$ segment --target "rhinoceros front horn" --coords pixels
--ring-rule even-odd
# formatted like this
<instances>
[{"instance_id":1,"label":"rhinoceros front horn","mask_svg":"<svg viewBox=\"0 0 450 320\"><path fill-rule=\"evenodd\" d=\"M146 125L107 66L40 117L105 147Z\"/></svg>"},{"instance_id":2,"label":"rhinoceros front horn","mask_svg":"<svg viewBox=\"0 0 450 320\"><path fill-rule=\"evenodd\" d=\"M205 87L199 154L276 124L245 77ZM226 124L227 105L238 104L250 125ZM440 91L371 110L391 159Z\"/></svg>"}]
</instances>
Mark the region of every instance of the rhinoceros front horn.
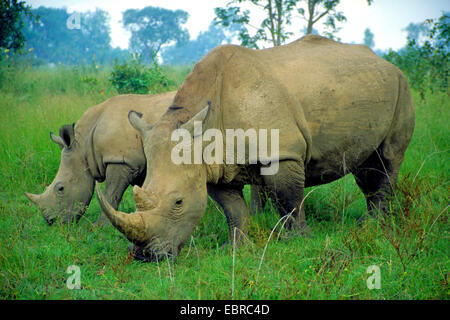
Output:
<instances>
[{"instance_id":1,"label":"rhinoceros front horn","mask_svg":"<svg viewBox=\"0 0 450 320\"><path fill-rule=\"evenodd\" d=\"M146 239L146 224L143 216L143 212L138 211L132 214L128 214L115 210L106 199L102 192L99 184L97 182L96 186L96 190L100 206L101 206L102 210L114 226L122 233L126 236L128 240L139 245L140 243L144 243Z\"/></svg>"},{"instance_id":2,"label":"rhinoceros front horn","mask_svg":"<svg viewBox=\"0 0 450 320\"><path fill-rule=\"evenodd\" d=\"M40 199L41 195L38 195L30 193L25 192L25 196L33 203L38 206L39 206Z\"/></svg>"}]
</instances>

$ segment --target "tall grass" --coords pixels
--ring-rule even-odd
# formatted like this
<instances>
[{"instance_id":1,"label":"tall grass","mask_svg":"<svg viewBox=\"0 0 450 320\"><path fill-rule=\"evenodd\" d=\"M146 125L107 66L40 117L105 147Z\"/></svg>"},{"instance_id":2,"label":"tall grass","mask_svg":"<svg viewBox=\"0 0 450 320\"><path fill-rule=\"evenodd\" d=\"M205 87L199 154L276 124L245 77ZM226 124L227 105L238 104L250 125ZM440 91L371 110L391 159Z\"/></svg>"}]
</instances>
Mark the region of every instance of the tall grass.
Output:
<instances>
[{"instance_id":1,"label":"tall grass","mask_svg":"<svg viewBox=\"0 0 450 320\"><path fill-rule=\"evenodd\" d=\"M424 103L414 92L416 107L416 129L401 171L395 198L391 201L391 214L378 220L370 219L361 227L355 222L365 211L365 200L351 176L321 187L307 189L306 193L311 192L304 204L313 237L284 236L278 214L269 202L262 215L251 216L248 241L240 248L222 245L228 238L226 221L220 207L210 200L204 217L175 263L169 260L146 264L134 261L127 253L128 241L113 227L96 228L93 224L100 212L97 200L93 200L86 214L77 225L60 225L48 227L38 211L23 195L24 191L41 193L57 173L60 149L49 140L49 131L57 131L62 124L76 122L86 109L117 94L108 81L108 70L59 67L52 69L47 68L12 70L3 77L0 94L0 297L7 299L235 299L448 299L449 253L448 195L449 185L449 98L444 94L429 95ZM68 290L66 269L71 265L78 265L81 270L81 290ZM381 289L368 290L366 269L372 265L380 266L381 273ZM135 210L129 188L119 209L129 212ZM180 84L188 69L169 69L168 75ZM244 193L248 202L249 191L246 187Z\"/></svg>"}]
</instances>

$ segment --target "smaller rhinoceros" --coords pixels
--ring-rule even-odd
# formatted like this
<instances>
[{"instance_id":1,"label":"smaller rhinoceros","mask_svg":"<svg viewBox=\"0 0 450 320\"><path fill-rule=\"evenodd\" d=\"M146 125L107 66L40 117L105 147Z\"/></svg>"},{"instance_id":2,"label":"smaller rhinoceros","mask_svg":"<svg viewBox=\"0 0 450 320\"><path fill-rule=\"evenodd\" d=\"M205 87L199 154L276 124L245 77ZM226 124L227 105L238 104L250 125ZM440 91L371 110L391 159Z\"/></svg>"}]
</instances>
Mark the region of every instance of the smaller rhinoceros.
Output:
<instances>
[{"instance_id":1,"label":"smaller rhinoceros","mask_svg":"<svg viewBox=\"0 0 450 320\"><path fill-rule=\"evenodd\" d=\"M127 118L128 112L132 109L143 113L147 123L153 123L162 116L173 99L176 92L169 92L164 94L154 95L119 95L89 109L84 113L76 125L65 125L61 127L59 136L50 133L50 138L62 149L60 167L54 180L41 195L25 193L28 198L40 208L46 221L51 225L57 218L61 218L62 223L71 222L80 218L89 204L93 194L95 181L106 182L105 195L113 207L117 208L124 192L129 185L141 185L145 179L146 161L139 132L132 127ZM101 213L98 221L99 225L108 219Z\"/></svg>"}]
</instances>

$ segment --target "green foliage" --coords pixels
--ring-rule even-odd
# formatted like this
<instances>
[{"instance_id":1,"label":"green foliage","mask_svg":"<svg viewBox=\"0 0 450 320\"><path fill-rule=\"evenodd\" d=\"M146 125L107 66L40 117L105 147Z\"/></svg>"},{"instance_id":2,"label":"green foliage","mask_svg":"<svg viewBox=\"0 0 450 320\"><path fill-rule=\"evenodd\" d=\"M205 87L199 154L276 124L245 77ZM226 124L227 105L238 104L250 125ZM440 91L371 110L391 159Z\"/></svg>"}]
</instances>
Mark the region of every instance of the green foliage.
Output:
<instances>
[{"instance_id":1,"label":"green foliage","mask_svg":"<svg viewBox=\"0 0 450 320\"><path fill-rule=\"evenodd\" d=\"M0 62L0 89L9 95L17 96L19 100L27 101L33 97L44 95L51 96L65 93L69 97L75 95L87 95L101 99L118 93L113 87L112 87L104 70L90 66L70 67L62 65L58 65L53 67L43 66L31 67L31 65L22 62L18 63Z\"/></svg>"},{"instance_id":2,"label":"green foliage","mask_svg":"<svg viewBox=\"0 0 450 320\"><path fill-rule=\"evenodd\" d=\"M47 226L40 212L24 196L24 192L41 193L53 179L58 169L61 151L49 138L48 133L67 123L76 122L87 109L118 93L108 80L109 70L87 66L75 68L59 65L54 68L12 65L0 93L0 201L0 298L5 299L379 299L407 300L414 299L448 299L450 262L448 245L450 228L448 203L449 195L450 163L448 159L450 147L449 133L450 101L446 94L425 92L427 99L421 102L419 92L413 91L416 113L416 128L399 175L399 184L391 201L391 214L377 219L370 219L361 227L355 222L366 210L365 201L352 176L317 188L307 188L306 193L313 191L305 201L307 219L314 236L308 238L292 235L288 238L279 225L269 237L280 216L269 203L262 214L250 217L248 242L233 253L232 246L221 246L228 238L226 220L219 206L210 200L204 217L175 262L166 260L155 263L142 263L132 260L127 253L128 242L113 226L97 227L93 225L101 211L95 196L79 224ZM65 286L69 275L66 271L69 265L78 265L81 271L81 290L70 290ZM381 273L381 289L368 290L366 281L370 275L365 272L370 265L379 265ZM164 69L178 86L190 68ZM129 212L136 210L129 187L118 210ZM244 194L248 202L249 190L245 187Z\"/></svg>"},{"instance_id":3,"label":"green foliage","mask_svg":"<svg viewBox=\"0 0 450 320\"><path fill-rule=\"evenodd\" d=\"M332 39L340 40L335 37L335 33L340 30L337 25L338 22L345 22L347 19L342 12L337 10L338 5L340 4L340 0L306 0L306 6L298 8L298 12L303 19L307 21L306 34L313 34L313 26L321 20L325 19L323 24L326 28L324 35ZM370 6L374 0L367 0L367 4Z\"/></svg>"},{"instance_id":4,"label":"green foliage","mask_svg":"<svg viewBox=\"0 0 450 320\"><path fill-rule=\"evenodd\" d=\"M271 43L273 47L283 45L293 33L288 31L286 27L292 24L293 17L301 18L307 22L305 29L307 34L312 34L314 30L313 26L322 19L326 18L324 24L327 28L325 35L331 38L335 38L334 34L339 30L336 25L337 22L345 22L346 18L343 13L337 10L340 0L233 0L228 2L225 8L215 8L215 12L216 16L215 21L225 27L232 25L240 25L239 38L241 41L241 45L252 48L258 48L260 43ZM250 23L250 11L243 8L250 4L256 9L259 10L264 14L265 18L257 28ZM373 0L366 0L370 6ZM251 33L249 27L257 31Z\"/></svg>"},{"instance_id":5,"label":"green foliage","mask_svg":"<svg viewBox=\"0 0 450 320\"><path fill-rule=\"evenodd\" d=\"M425 97L425 93L428 89L432 92L439 91L449 93L449 85L450 47L450 18L449 13L445 13L436 21L428 20L424 23L430 24L424 43L420 44L417 40L418 34L414 33L415 36L410 38L406 47L396 52L392 50L385 54L384 58L397 66L408 76L411 87L417 90L420 94L423 100Z\"/></svg>"},{"instance_id":6,"label":"green foliage","mask_svg":"<svg viewBox=\"0 0 450 320\"><path fill-rule=\"evenodd\" d=\"M168 65L167 65L160 66L169 79L174 83L175 83L174 88L175 91L178 87L178 86L182 84L187 76L191 71L192 67L192 65L174 65L176 66Z\"/></svg>"},{"instance_id":7,"label":"green foliage","mask_svg":"<svg viewBox=\"0 0 450 320\"><path fill-rule=\"evenodd\" d=\"M31 10L30 6L26 5L25 1L9 0L2 0L0 3L0 48L17 51L23 47L25 43L25 37L22 31L24 25L23 20L23 16L28 16L30 20L36 19Z\"/></svg>"},{"instance_id":8,"label":"green foliage","mask_svg":"<svg viewBox=\"0 0 450 320\"><path fill-rule=\"evenodd\" d=\"M226 8L215 8L215 12L216 16L215 21L225 27L229 27L235 25L240 25L239 36L242 45L251 48L258 48L258 42L270 42L274 47L283 44L292 33L286 31L286 26L291 24L292 12L298 1L294 0L233 0L226 4ZM261 23L253 35L250 34L248 27L251 27L250 20L250 11L242 8L247 4L252 4L255 8L263 11L266 18Z\"/></svg>"},{"instance_id":9,"label":"green foliage","mask_svg":"<svg viewBox=\"0 0 450 320\"><path fill-rule=\"evenodd\" d=\"M429 29L427 24L419 23L411 23L405 28L401 30L407 32L407 39L412 40L414 40L416 43L420 41L420 39L428 33Z\"/></svg>"},{"instance_id":10,"label":"green foliage","mask_svg":"<svg viewBox=\"0 0 450 320\"><path fill-rule=\"evenodd\" d=\"M143 61L148 62L160 51L161 47L172 42L179 44L189 40L189 34L186 28L181 27L188 20L188 13L182 10L176 10L174 11L157 7L148 6L142 9L128 9L123 14L123 24L125 28L131 32L131 37L129 42L130 48L133 52L138 53L142 56Z\"/></svg>"},{"instance_id":11,"label":"green foliage","mask_svg":"<svg viewBox=\"0 0 450 320\"><path fill-rule=\"evenodd\" d=\"M177 65L190 65L197 62L213 48L224 43L230 43L234 34L225 34L224 30L213 23L211 23L207 31L200 32L196 40L191 40L182 44L169 46L163 49L162 56L164 64Z\"/></svg>"},{"instance_id":12,"label":"green foliage","mask_svg":"<svg viewBox=\"0 0 450 320\"><path fill-rule=\"evenodd\" d=\"M27 47L33 50L33 54L36 58L48 63L79 64L85 64L94 59L99 63L103 64L111 62L115 59L123 59L125 56L125 51L118 48L111 48L111 42L109 22L110 17L106 11L98 9L93 12L75 13L79 19L79 25L69 28L68 25L71 16L65 9L55 8L48 8L43 6L32 10L33 14L39 16L40 20L25 19L23 32L27 40Z\"/></svg>"},{"instance_id":13,"label":"green foliage","mask_svg":"<svg viewBox=\"0 0 450 320\"><path fill-rule=\"evenodd\" d=\"M335 22L345 22L346 18L342 12L337 10L340 0L307 0L307 8L306 12L302 7L298 11L307 22L307 34L311 34L312 32L313 25L320 21L321 19L326 18L324 24L328 30L324 32L326 36L330 38L334 38L334 34L339 30Z\"/></svg>"},{"instance_id":14,"label":"green foliage","mask_svg":"<svg viewBox=\"0 0 450 320\"><path fill-rule=\"evenodd\" d=\"M363 41L365 45L371 48L373 48L375 45L374 39L374 35L369 28L366 28L364 34L364 39Z\"/></svg>"},{"instance_id":15,"label":"green foliage","mask_svg":"<svg viewBox=\"0 0 450 320\"><path fill-rule=\"evenodd\" d=\"M135 93L140 94L155 93L159 93L171 90L174 84L171 80L169 80L159 65L154 56L153 56L152 61L153 61L150 67L142 63L140 55L134 54L130 60L123 63L122 64L116 63L111 73L110 80L113 85L117 90L121 94Z\"/></svg>"}]
</instances>

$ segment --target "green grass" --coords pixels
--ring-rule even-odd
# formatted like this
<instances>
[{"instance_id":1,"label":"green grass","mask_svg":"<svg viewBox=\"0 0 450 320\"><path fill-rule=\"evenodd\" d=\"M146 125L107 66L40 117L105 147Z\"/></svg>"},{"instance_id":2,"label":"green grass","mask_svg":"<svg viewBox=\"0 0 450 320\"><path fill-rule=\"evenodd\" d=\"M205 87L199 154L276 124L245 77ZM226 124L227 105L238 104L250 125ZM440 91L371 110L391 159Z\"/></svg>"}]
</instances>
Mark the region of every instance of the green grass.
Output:
<instances>
[{"instance_id":1,"label":"green grass","mask_svg":"<svg viewBox=\"0 0 450 320\"><path fill-rule=\"evenodd\" d=\"M93 225L101 211L95 197L86 214L77 225L48 227L39 212L23 195L24 191L41 193L57 173L60 149L49 140L48 131L57 132L61 125L75 122L86 109L118 93L107 82L108 73L104 70L58 67L52 70L46 68L13 70L3 76L0 98L0 297L6 299L396 299L449 299L449 235L448 212L449 192L449 97L441 94L428 94L426 102L421 102L418 95L414 94L416 106L416 129L402 168L396 195L392 200L392 215L380 220L370 220L362 227L356 226L356 220L365 210L365 201L351 176L331 184L306 190L313 191L306 200L307 219L313 233L311 238L293 237L286 239L279 227L270 235L279 218L270 204L266 208L264 214L251 217L248 244L235 250L229 246L221 247L228 234L224 216L214 203L210 202L205 216L175 263L166 260L158 263L142 263L132 260L127 254L128 241L113 227L98 228ZM81 269L81 290L70 290L66 287L67 267L75 264ZM368 290L366 269L372 265L380 266L381 273L381 289ZM135 210L129 188L119 209L129 212ZM169 76L179 84L188 70L168 69Z\"/></svg>"}]
</instances>

